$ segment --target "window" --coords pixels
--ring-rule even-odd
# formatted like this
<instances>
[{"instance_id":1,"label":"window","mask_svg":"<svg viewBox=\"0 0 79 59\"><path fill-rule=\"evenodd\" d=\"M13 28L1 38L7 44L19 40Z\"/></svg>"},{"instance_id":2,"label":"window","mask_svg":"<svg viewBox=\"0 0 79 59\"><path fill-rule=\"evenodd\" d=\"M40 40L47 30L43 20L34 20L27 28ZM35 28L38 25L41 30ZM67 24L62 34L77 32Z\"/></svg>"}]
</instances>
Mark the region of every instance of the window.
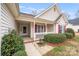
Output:
<instances>
[{"instance_id":1,"label":"window","mask_svg":"<svg viewBox=\"0 0 79 59\"><path fill-rule=\"evenodd\" d=\"M45 32L45 26L44 25L40 25L36 24L35 27L35 32Z\"/></svg>"},{"instance_id":2,"label":"window","mask_svg":"<svg viewBox=\"0 0 79 59\"><path fill-rule=\"evenodd\" d=\"M37 32L37 25L35 25L35 32Z\"/></svg>"},{"instance_id":3,"label":"window","mask_svg":"<svg viewBox=\"0 0 79 59\"><path fill-rule=\"evenodd\" d=\"M23 33L26 33L26 28L27 27L23 26Z\"/></svg>"}]
</instances>

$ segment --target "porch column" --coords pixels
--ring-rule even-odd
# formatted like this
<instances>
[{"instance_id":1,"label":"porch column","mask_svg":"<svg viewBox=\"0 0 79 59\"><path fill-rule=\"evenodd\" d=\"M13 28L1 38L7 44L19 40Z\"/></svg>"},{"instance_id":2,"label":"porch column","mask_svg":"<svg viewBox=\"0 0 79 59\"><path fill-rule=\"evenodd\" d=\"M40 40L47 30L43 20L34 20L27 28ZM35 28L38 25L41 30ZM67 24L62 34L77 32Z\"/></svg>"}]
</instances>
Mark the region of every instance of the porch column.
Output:
<instances>
[{"instance_id":1,"label":"porch column","mask_svg":"<svg viewBox=\"0 0 79 59\"><path fill-rule=\"evenodd\" d=\"M62 24L62 33L64 33L64 26Z\"/></svg>"},{"instance_id":2,"label":"porch column","mask_svg":"<svg viewBox=\"0 0 79 59\"><path fill-rule=\"evenodd\" d=\"M47 23L45 23L45 29L46 29L45 33L47 34Z\"/></svg>"},{"instance_id":3,"label":"porch column","mask_svg":"<svg viewBox=\"0 0 79 59\"><path fill-rule=\"evenodd\" d=\"M30 35L32 39L33 37L33 22L31 22L30 25Z\"/></svg>"},{"instance_id":4,"label":"porch column","mask_svg":"<svg viewBox=\"0 0 79 59\"><path fill-rule=\"evenodd\" d=\"M35 39L35 19L34 21L34 25L33 23L34 27L34 32L33 30L34 34L34 41Z\"/></svg>"},{"instance_id":5,"label":"porch column","mask_svg":"<svg viewBox=\"0 0 79 59\"><path fill-rule=\"evenodd\" d=\"M57 24L55 24L55 33L59 33L59 25Z\"/></svg>"},{"instance_id":6,"label":"porch column","mask_svg":"<svg viewBox=\"0 0 79 59\"><path fill-rule=\"evenodd\" d=\"M31 34L30 34L32 39L35 40L35 22L31 22Z\"/></svg>"}]
</instances>

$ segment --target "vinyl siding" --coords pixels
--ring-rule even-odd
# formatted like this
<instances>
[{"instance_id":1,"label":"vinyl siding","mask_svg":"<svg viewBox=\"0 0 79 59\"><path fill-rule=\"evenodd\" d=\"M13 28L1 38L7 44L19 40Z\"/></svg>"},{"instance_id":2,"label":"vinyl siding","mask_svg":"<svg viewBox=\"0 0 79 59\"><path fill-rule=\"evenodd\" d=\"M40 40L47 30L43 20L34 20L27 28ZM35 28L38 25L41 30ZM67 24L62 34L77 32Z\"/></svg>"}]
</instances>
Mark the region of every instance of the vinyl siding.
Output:
<instances>
[{"instance_id":1,"label":"vinyl siding","mask_svg":"<svg viewBox=\"0 0 79 59\"><path fill-rule=\"evenodd\" d=\"M56 33L60 32L59 31L59 25L63 26L63 27L66 26L67 23L65 21L63 17L62 17L57 21L56 26ZM63 29L64 28L62 28L62 29Z\"/></svg>"},{"instance_id":2,"label":"vinyl siding","mask_svg":"<svg viewBox=\"0 0 79 59\"><path fill-rule=\"evenodd\" d=\"M8 34L8 31L14 29L15 29L15 21L13 16L10 12L6 5L7 4L0 4L1 8L0 14L1 12L0 18L1 16L0 23L0 38L3 38L1 37L5 35L3 34ZM1 43L1 39L0 40Z\"/></svg>"},{"instance_id":3,"label":"vinyl siding","mask_svg":"<svg viewBox=\"0 0 79 59\"><path fill-rule=\"evenodd\" d=\"M61 25L66 25L66 23L63 17L63 16L56 22Z\"/></svg>"},{"instance_id":4,"label":"vinyl siding","mask_svg":"<svg viewBox=\"0 0 79 59\"><path fill-rule=\"evenodd\" d=\"M52 21L56 20L59 15L58 9L55 7L53 8L52 8L45 13L38 18L46 19ZM55 12L54 9L54 8L56 8Z\"/></svg>"}]
</instances>

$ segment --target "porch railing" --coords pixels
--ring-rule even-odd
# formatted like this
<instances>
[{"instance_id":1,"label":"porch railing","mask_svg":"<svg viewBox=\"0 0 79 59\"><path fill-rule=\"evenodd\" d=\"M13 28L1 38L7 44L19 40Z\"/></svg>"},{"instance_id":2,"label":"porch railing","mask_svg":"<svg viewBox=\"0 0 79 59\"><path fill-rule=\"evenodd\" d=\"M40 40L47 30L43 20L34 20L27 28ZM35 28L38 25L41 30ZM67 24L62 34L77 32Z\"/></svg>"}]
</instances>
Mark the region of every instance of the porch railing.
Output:
<instances>
[{"instance_id":1,"label":"porch railing","mask_svg":"<svg viewBox=\"0 0 79 59\"><path fill-rule=\"evenodd\" d=\"M38 33L35 33L35 37L37 40L40 39L44 39L44 35L47 34L53 34L55 32L42 32Z\"/></svg>"}]
</instances>

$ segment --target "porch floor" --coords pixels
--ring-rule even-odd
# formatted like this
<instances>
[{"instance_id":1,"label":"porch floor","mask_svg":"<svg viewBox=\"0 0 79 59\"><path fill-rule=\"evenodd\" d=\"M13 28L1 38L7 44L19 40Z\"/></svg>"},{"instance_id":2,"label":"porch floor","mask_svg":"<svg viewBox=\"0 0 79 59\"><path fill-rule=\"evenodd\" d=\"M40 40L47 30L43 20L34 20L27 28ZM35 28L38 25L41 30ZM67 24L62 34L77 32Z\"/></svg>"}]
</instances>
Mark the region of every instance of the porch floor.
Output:
<instances>
[{"instance_id":1,"label":"porch floor","mask_svg":"<svg viewBox=\"0 0 79 59\"><path fill-rule=\"evenodd\" d=\"M24 43L30 43L34 41L32 38L26 37L22 40L24 40Z\"/></svg>"}]
</instances>

